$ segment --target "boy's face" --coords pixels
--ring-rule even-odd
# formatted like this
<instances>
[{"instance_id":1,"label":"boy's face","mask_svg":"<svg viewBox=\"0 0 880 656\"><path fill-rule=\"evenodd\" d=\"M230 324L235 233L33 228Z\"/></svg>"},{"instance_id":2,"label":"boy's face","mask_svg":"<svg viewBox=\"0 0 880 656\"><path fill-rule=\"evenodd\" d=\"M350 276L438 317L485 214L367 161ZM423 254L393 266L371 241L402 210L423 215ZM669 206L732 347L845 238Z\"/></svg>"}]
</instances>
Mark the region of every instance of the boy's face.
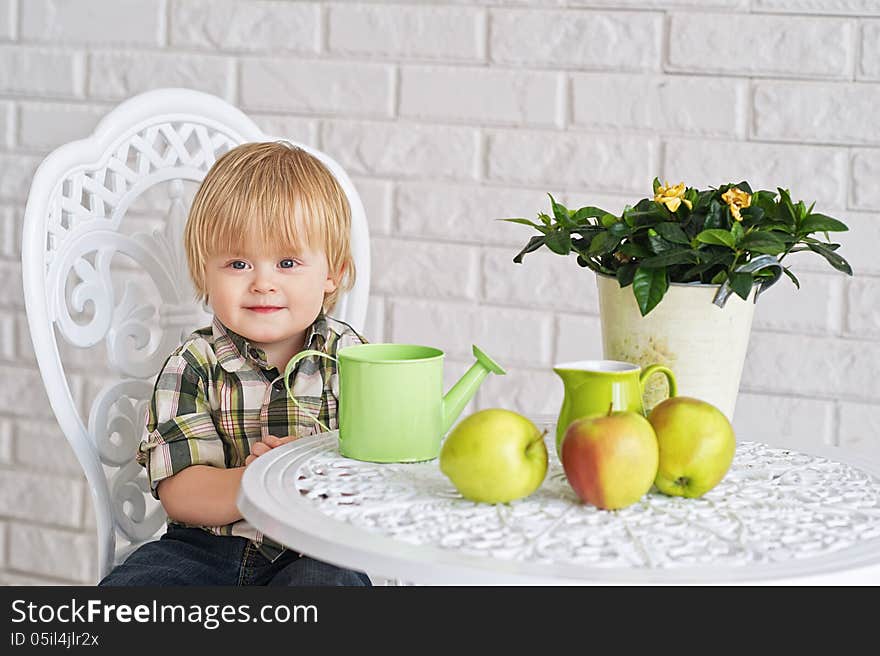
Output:
<instances>
[{"instance_id":1,"label":"boy's face","mask_svg":"<svg viewBox=\"0 0 880 656\"><path fill-rule=\"evenodd\" d=\"M219 320L227 327L266 351L271 360L274 354L285 353L286 357L302 348L305 332L321 311L325 294L335 290L336 283L330 274L326 255L322 250L302 249L295 253L250 252L220 253L207 258L205 280L208 300Z\"/></svg>"}]
</instances>

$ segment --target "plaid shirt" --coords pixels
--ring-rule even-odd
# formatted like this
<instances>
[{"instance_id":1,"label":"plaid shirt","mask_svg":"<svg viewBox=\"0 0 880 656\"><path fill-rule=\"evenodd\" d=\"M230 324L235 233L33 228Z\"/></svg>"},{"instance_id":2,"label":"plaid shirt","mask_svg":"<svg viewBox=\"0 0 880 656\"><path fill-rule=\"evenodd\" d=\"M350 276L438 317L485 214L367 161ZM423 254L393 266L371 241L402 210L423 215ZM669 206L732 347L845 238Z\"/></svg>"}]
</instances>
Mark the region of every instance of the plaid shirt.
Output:
<instances>
[{"instance_id":1,"label":"plaid shirt","mask_svg":"<svg viewBox=\"0 0 880 656\"><path fill-rule=\"evenodd\" d=\"M287 398L282 372L267 363L265 353L228 329L215 317L212 326L197 330L169 357L158 376L146 417L145 435L138 448L137 461L146 468L153 496L158 499L157 485L161 481L195 464L226 468L242 466L254 443L261 440L262 430L276 437L312 435L322 430L306 413L313 415L331 429L337 428L338 375L336 361L314 356L304 357L292 371L291 389L300 408ZM319 350L333 356L342 347L366 342L351 327L321 313L307 333L303 348ZM272 561L285 549L259 532L243 519L228 525L198 527L215 534L247 537Z\"/></svg>"}]
</instances>

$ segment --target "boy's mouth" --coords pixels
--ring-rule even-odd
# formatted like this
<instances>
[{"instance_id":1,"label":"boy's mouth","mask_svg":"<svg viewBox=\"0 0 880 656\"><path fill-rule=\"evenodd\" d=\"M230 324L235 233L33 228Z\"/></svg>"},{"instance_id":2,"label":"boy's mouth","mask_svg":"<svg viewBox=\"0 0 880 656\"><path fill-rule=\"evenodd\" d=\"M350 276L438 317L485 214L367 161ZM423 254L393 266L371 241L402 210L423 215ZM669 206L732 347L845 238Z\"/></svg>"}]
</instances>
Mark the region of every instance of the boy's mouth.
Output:
<instances>
[{"instance_id":1,"label":"boy's mouth","mask_svg":"<svg viewBox=\"0 0 880 656\"><path fill-rule=\"evenodd\" d=\"M254 312L266 314L278 311L285 308L278 306L246 306L245 309Z\"/></svg>"}]
</instances>

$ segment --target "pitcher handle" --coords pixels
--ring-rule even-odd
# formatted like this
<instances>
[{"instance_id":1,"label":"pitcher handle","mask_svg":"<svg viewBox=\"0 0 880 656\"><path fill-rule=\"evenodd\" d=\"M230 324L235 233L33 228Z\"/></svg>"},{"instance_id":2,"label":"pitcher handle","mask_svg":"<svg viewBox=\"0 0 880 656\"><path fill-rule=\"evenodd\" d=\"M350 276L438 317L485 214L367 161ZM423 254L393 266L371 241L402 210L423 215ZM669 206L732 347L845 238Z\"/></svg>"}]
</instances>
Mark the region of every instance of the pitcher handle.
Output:
<instances>
[{"instance_id":1,"label":"pitcher handle","mask_svg":"<svg viewBox=\"0 0 880 656\"><path fill-rule=\"evenodd\" d=\"M639 377L641 392L644 397L645 386L649 377L656 373L663 373L668 381L669 397L673 397L677 395L677 389L674 374L670 368L658 364L654 364L647 367L641 372Z\"/></svg>"}]
</instances>

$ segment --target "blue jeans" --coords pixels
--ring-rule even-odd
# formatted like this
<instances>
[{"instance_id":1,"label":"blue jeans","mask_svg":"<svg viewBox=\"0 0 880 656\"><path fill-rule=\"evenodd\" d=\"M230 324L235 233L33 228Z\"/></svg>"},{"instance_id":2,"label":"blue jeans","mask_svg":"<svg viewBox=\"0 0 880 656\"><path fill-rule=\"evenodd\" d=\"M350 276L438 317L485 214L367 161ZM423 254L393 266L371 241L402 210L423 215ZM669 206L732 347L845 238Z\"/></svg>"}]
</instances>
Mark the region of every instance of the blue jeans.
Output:
<instances>
[{"instance_id":1,"label":"blue jeans","mask_svg":"<svg viewBox=\"0 0 880 656\"><path fill-rule=\"evenodd\" d=\"M371 586L370 578L364 573L342 568L287 550L274 561L270 561L245 538L234 536L218 536L196 528L169 526L167 532L158 540L144 544L132 553L124 562L117 566L100 582L99 586L148 586L193 585L202 586L219 585L318 586Z\"/></svg>"}]
</instances>

